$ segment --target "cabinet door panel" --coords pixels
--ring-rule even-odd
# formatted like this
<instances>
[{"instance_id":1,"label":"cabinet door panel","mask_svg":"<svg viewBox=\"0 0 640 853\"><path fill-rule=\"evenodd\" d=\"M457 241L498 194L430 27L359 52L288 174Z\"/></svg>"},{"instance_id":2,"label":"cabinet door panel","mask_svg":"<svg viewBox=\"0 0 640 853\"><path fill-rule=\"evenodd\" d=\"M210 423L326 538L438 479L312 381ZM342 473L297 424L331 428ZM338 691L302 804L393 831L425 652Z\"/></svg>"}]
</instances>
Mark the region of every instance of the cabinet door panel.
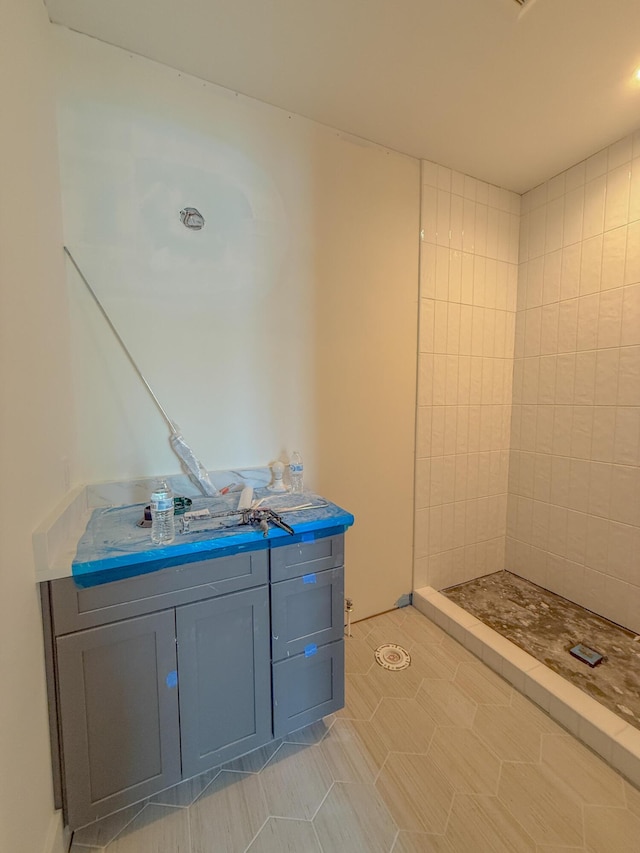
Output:
<instances>
[{"instance_id":1,"label":"cabinet door panel","mask_svg":"<svg viewBox=\"0 0 640 853\"><path fill-rule=\"evenodd\" d=\"M274 661L299 654L310 644L321 645L342 638L344 629L343 603L344 599L344 568L340 568L307 575L273 584L271 588L272 616L272 657Z\"/></svg>"},{"instance_id":2,"label":"cabinet door panel","mask_svg":"<svg viewBox=\"0 0 640 853\"><path fill-rule=\"evenodd\" d=\"M72 828L85 824L180 781L180 771L174 613L166 611L68 635L57 639L57 660L60 700L67 817Z\"/></svg>"},{"instance_id":3,"label":"cabinet door panel","mask_svg":"<svg viewBox=\"0 0 640 853\"><path fill-rule=\"evenodd\" d=\"M344 639L317 648L312 654L303 654L274 663L273 671L274 738L281 737L338 710L344 706Z\"/></svg>"},{"instance_id":4,"label":"cabinet door panel","mask_svg":"<svg viewBox=\"0 0 640 853\"><path fill-rule=\"evenodd\" d=\"M344 534L324 536L320 534L309 534L311 541L299 542L288 545L279 545L277 540L273 541L270 555L271 571L271 581L275 582L301 576L311 572L318 572L328 569L344 566Z\"/></svg>"},{"instance_id":5,"label":"cabinet door panel","mask_svg":"<svg viewBox=\"0 0 640 853\"><path fill-rule=\"evenodd\" d=\"M188 777L249 751L269 741L272 737L271 720L268 587L264 586L181 607L176 612L180 682L180 710L183 777Z\"/></svg>"}]
</instances>

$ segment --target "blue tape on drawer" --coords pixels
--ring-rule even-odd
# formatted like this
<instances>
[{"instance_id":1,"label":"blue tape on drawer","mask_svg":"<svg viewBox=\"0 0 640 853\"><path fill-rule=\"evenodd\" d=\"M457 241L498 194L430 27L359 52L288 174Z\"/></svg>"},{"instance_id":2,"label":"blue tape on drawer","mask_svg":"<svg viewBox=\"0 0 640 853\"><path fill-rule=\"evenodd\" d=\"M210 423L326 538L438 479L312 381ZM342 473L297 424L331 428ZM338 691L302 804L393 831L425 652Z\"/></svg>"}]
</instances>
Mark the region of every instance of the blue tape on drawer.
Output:
<instances>
[{"instance_id":1,"label":"blue tape on drawer","mask_svg":"<svg viewBox=\"0 0 640 853\"><path fill-rule=\"evenodd\" d=\"M305 657L309 657L317 653L317 645L315 644L310 644L305 647L304 651Z\"/></svg>"},{"instance_id":2,"label":"blue tape on drawer","mask_svg":"<svg viewBox=\"0 0 640 853\"><path fill-rule=\"evenodd\" d=\"M308 584L315 584L316 582L316 574L314 573L309 573L311 574L304 575L303 578L303 583Z\"/></svg>"},{"instance_id":3,"label":"blue tape on drawer","mask_svg":"<svg viewBox=\"0 0 640 853\"><path fill-rule=\"evenodd\" d=\"M176 669L168 673L165 680L167 687L172 688L176 687L178 682L178 675Z\"/></svg>"},{"instance_id":4,"label":"blue tape on drawer","mask_svg":"<svg viewBox=\"0 0 640 853\"><path fill-rule=\"evenodd\" d=\"M303 542L309 542L314 541L316 537L314 533L303 533L299 539Z\"/></svg>"}]
</instances>

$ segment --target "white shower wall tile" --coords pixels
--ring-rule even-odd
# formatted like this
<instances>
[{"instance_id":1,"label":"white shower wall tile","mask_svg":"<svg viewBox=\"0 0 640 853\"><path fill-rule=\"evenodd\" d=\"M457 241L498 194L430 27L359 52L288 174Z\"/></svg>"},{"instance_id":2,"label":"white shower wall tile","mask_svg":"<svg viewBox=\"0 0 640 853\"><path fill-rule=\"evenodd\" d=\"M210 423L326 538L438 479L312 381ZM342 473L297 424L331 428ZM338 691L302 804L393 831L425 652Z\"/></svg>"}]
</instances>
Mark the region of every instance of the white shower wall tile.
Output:
<instances>
[{"instance_id":1,"label":"white shower wall tile","mask_svg":"<svg viewBox=\"0 0 640 853\"><path fill-rule=\"evenodd\" d=\"M581 241L582 235L584 202L584 186L580 185L566 194L564 199L563 214L563 246L568 246Z\"/></svg>"},{"instance_id":2,"label":"white shower wall tile","mask_svg":"<svg viewBox=\"0 0 640 853\"><path fill-rule=\"evenodd\" d=\"M416 574L440 586L504 566L508 469L517 276L520 200L517 195L426 162L423 167L421 294L417 430L416 506Z\"/></svg>"},{"instance_id":3,"label":"white shower wall tile","mask_svg":"<svg viewBox=\"0 0 640 853\"><path fill-rule=\"evenodd\" d=\"M624 287L622 294L622 311L620 335L620 346L627 346L640 345L640 284L635 284Z\"/></svg>"},{"instance_id":4,"label":"white shower wall tile","mask_svg":"<svg viewBox=\"0 0 640 853\"><path fill-rule=\"evenodd\" d=\"M615 170L621 165L629 163L633 156L633 137L630 135L609 146L608 151L608 167L609 171Z\"/></svg>"},{"instance_id":5,"label":"white shower wall tile","mask_svg":"<svg viewBox=\"0 0 640 853\"><path fill-rule=\"evenodd\" d=\"M606 201L605 208L604 229L609 230L628 223L631 174L630 164L626 163L608 173L606 187Z\"/></svg>"},{"instance_id":6,"label":"white shower wall tile","mask_svg":"<svg viewBox=\"0 0 640 853\"><path fill-rule=\"evenodd\" d=\"M565 173L565 190L568 192L577 187L584 185L586 178L586 161L583 161L568 169Z\"/></svg>"},{"instance_id":7,"label":"white shower wall tile","mask_svg":"<svg viewBox=\"0 0 640 853\"><path fill-rule=\"evenodd\" d=\"M631 165L631 179L630 188L629 211L629 223L640 218L640 157L636 156Z\"/></svg>"},{"instance_id":8,"label":"white shower wall tile","mask_svg":"<svg viewBox=\"0 0 640 853\"><path fill-rule=\"evenodd\" d=\"M640 282L640 219L629 223L626 233L626 248L624 285L634 284Z\"/></svg>"},{"instance_id":9,"label":"white shower wall tile","mask_svg":"<svg viewBox=\"0 0 640 853\"><path fill-rule=\"evenodd\" d=\"M561 275L560 300L570 299L579 296L580 273L581 265L582 243L579 242L563 249L562 256Z\"/></svg>"},{"instance_id":10,"label":"white shower wall tile","mask_svg":"<svg viewBox=\"0 0 640 853\"><path fill-rule=\"evenodd\" d=\"M507 514L506 567L636 630L640 630L640 334L640 148L633 149L633 137L627 137L525 195L522 200L519 272L515 322L513 388ZM551 248L557 239L559 201L562 209L562 249ZM541 246L543 222L546 242Z\"/></svg>"},{"instance_id":11,"label":"white shower wall tile","mask_svg":"<svg viewBox=\"0 0 640 853\"><path fill-rule=\"evenodd\" d=\"M608 167L608 149L604 148L594 154L586 160L586 171L585 178L587 182L594 178L605 174Z\"/></svg>"},{"instance_id":12,"label":"white shower wall tile","mask_svg":"<svg viewBox=\"0 0 640 853\"><path fill-rule=\"evenodd\" d=\"M592 180L588 180L585 186L585 200L583 216L583 239L587 239L603 232L604 228L605 200L607 180L604 174Z\"/></svg>"}]
</instances>

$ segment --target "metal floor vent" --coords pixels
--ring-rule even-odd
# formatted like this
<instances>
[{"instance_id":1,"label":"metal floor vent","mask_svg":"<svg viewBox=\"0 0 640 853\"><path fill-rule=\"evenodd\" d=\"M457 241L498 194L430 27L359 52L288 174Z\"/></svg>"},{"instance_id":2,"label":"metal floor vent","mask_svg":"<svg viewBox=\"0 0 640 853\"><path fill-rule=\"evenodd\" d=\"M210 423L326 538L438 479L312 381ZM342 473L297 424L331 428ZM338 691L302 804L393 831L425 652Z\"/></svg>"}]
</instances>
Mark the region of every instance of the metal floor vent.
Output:
<instances>
[{"instance_id":1,"label":"metal floor vent","mask_svg":"<svg viewBox=\"0 0 640 853\"><path fill-rule=\"evenodd\" d=\"M375 650L374 654L376 662L385 669L395 671L402 670L408 667L411 662L411 658L408 652L403 648L396 644L388 643L380 646Z\"/></svg>"}]
</instances>

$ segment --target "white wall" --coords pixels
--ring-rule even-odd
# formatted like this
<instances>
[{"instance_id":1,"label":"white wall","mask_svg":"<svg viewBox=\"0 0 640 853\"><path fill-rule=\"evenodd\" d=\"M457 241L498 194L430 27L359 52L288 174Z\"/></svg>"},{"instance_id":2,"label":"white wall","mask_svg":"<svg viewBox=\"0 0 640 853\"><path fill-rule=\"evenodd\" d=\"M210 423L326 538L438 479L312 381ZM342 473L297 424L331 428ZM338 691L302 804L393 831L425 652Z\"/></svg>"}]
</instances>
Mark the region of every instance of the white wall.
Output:
<instances>
[{"instance_id":1,"label":"white wall","mask_svg":"<svg viewBox=\"0 0 640 853\"><path fill-rule=\"evenodd\" d=\"M422 237L420 283L420 333L417 424L415 527L415 586L442 588L504 568L511 391L517 281L519 196L430 162L422 162Z\"/></svg>"},{"instance_id":2,"label":"white wall","mask_svg":"<svg viewBox=\"0 0 640 853\"><path fill-rule=\"evenodd\" d=\"M4 126L0 138L0 400L2 408L0 455L2 486L0 493L0 670L2 689L0 711L0 849L14 853L36 853L53 849L61 825L53 809L40 609L34 576L31 532L64 494L64 456L73 464L71 373L68 348L69 333L63 260L60 246L62 237L53 92L51 88L50 26L41 0L2 0L0 7L0 98Z\"/></svg>"},{"instance_id":3,"label":"white wall","mask_svg":"<svg viewBox=\"0 0 640 853\"><path fill-rule=\"evenodd\" d=\"M523 196L514 379L507 561L508 568L621 624L640 632L640 132L608 147Z\"/></svg>"},{"instance_id":4,"label":"white wall","mask_svg":"<svg viewBox=\"0 0 640 853\"><path fill-rule=\"evenodd\" d=\"M386 609L411 588L411 548L419 200L419 162L352 139L335 131L61 28L57 30L59 117L65 238L162 403L206 466L213 469L263 464L296 447L304 454L307 484L356 514L356 525L348 540L347 590L355 599L358 618ZM78 480L87 482L175 472L179 466L167 443L168 431L71 268L69 275L79 450ZM178 220L183 206L199 207L207 223L201 232L188 232Z\"/></svg>"}]
</instances>

